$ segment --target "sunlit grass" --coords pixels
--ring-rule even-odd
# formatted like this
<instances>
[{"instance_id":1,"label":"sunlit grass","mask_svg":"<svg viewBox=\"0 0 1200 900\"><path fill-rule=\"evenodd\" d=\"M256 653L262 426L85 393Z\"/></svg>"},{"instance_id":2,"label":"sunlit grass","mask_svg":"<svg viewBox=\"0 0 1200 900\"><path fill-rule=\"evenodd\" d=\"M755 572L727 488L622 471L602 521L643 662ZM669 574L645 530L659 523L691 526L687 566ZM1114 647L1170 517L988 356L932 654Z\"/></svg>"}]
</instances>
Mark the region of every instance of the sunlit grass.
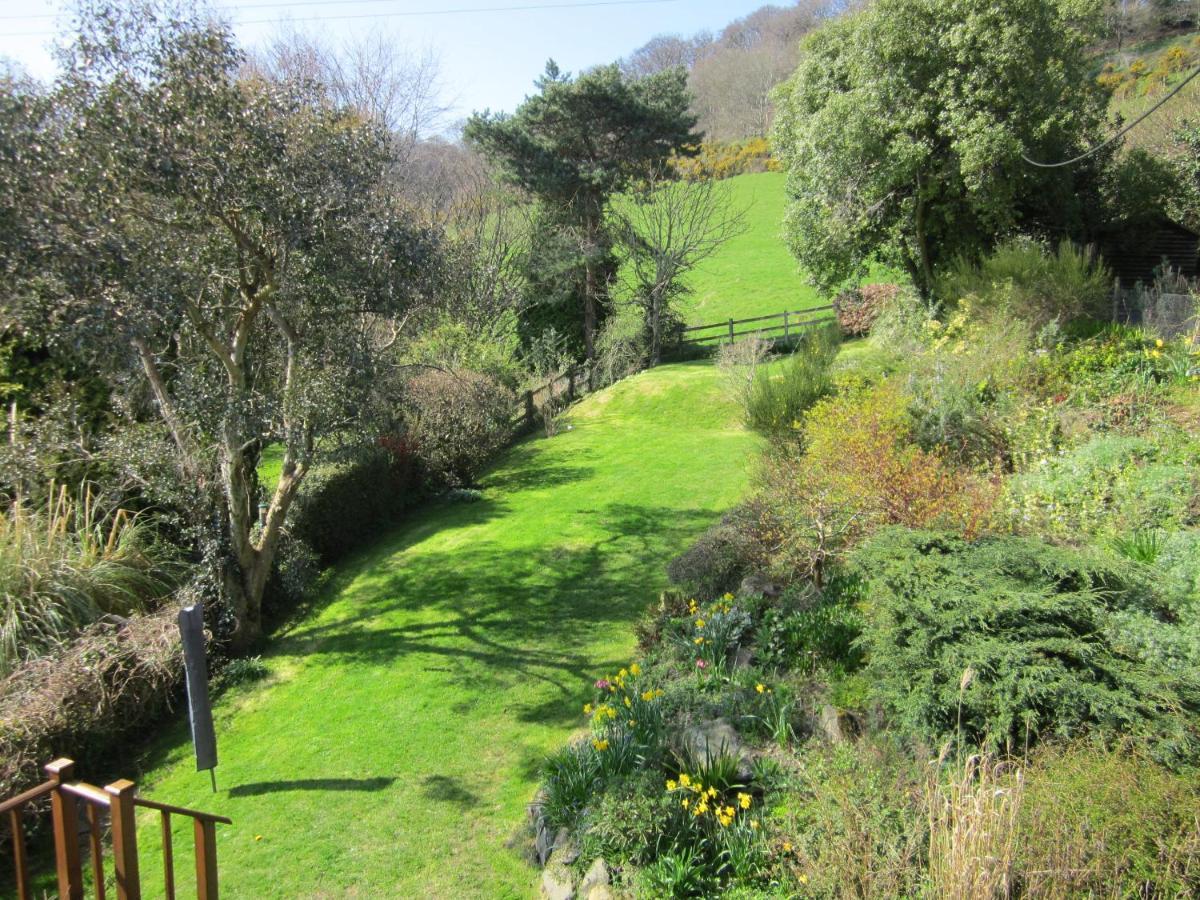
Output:
<instances>
[{"instance_id":1,"label":"sunlit grass","mask_svg":"<svg viewBox=\"0 0 1200 900\"><path fill-rule=\"evenodd\" d=\"M508 844L523 822L541 760L581 724L580 709L596 676L629 659L633 649L632 622L665 585L664 564L743 493L756 440L742 428L711 364L667 366L629 379L579 405L571 417L571 428L550 439L535 436L511 449L484 480L483 500L431 508L338 569L323 608L279 639L265 656L271 675L266 681L231 691L216 704L220 745L219 794L210 794L207 775L193 772L184 721L177 722L146 761L143 791L157 798L229 815L236 824L217 829L223 893L231 897L513 897L533 895L536 874ZM142 822L143 876L157 878L157 821ZM190 848L190 833L180 821L175 847ZM180 880L190 877L189 854L180 852Z\"/></svg>"}]
</instances>

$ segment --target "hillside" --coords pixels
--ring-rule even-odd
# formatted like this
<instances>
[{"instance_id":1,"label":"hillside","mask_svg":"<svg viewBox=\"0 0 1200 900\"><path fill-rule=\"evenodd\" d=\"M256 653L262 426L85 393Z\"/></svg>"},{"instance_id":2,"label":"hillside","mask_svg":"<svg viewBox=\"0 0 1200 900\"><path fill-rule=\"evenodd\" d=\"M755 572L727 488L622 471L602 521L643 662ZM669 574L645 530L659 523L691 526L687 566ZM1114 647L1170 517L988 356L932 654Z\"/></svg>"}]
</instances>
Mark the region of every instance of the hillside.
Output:
<instances>
[{"instance_id":1,"label":"hillside","mask_svg":"<svg viewBox=\"0 0 1200 900\"><path fill-rule=\"evenodd\" d=\"M179 720L147 762L144 792L231 816L236 824L218 831L223 889L233 897L362 896L526 896L535 876L509 844L535 788L540 761L574 730L592 677L626 662L633 649L632 624L664 585L664 564L742 495L756 439L743 430L710 364L668 366L633 377L582 402L571 414L572 428L551 439L533 437L512 448L484 480L479 501L432 507L339 569L319 611L273 643L266 682L229 692L217 704L221 790L215 797L192 766L185 722ZM157 820L143 824L146 839L157 834Z\"/></svg>"}]
</instances>

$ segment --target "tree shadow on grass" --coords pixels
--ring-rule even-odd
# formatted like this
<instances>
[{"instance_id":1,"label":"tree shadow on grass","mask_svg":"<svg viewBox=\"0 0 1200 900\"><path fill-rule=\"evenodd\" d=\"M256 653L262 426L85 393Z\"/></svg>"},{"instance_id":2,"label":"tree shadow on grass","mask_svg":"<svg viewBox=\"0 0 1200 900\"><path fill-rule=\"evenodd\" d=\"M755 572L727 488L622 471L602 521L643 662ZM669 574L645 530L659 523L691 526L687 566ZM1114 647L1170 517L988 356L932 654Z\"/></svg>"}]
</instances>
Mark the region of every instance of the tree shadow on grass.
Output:
<instances>
[{"instance_id":1,"label":"tree shadow on grass","mask_svg":"<svg viewBox=\"0 0 1200 900\"><path fill-rule=\"evenodd\" d=\"M344 778L323 778L269 781L248 783L235 786L228 790L229 797L248 797L281 792L302 791L361 791L370 792L383 790L389 787L396 781L396 777L375 777L362 779Z\"/></svg>"},{"instance_id":2,"label":"tree shadow on grass","mask_svg":"<svg viewBox=\"0 0 1200 900\"><path fill-rule=\"evenodd\" d=\"M668 558L715 517L711 511L610 503L582 513L600 524L606 535L586 546L556 545L551 534L542 552L524 553L485 540L440 551L421 550L403 566L354 585L355 596L343 597L349 614L299 629L278 646L278 654L301 656L325 655L339 666L386 665L402 656L421 655L452 682L472 691L502 690L520 679L540 681L553 687L558 700L542 700L512 713L524 721L563 724L577 719L578 705L596 674L622 662L595 656L596 630L624 630L651 601ZM443 613L437 621L428 621L431 609Z\"/></svg>"},{"instance_id":3,"label":"tree shadow on grass","mask_svg":"<svg viewBox=\"0 0 1200 900\"><path fill-rule=\"evenodd\" d=\"M422 793L427 797L439 802L449 803L465 810L478 805L480 801L477 795L463 787L459 779L441 775L430 775L422 779Z\"/></svg>"}]
</instances>

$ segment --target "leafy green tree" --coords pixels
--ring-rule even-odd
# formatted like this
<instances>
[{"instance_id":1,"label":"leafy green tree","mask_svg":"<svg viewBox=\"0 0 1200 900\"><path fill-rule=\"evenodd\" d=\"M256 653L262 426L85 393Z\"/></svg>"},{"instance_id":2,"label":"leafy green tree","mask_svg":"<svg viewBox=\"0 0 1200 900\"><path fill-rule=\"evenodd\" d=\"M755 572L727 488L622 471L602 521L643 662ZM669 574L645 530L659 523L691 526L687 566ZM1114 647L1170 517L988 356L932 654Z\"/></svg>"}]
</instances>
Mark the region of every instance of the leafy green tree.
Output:
<instances>
[{"instance_id":1,"label":"leafy green tree","mask_svg":"<svg viewBox=\"0 0 1200 900\"><path fill-rule=\"evenodd\" d=\"M390 135L358 114L334 105L314 83L242 76L244 61L227 30L202 20L99 4L85 10L81 33L65 57L65 73L54 88L54 127L41 130L35 167L42 195L39 225L55 283L43 286L24 312L52 337L86 349L118 385L146 392L172 444L177 478L195 488L220 538L215 564L232 616L229 636L236 647L250 644L261 632L261 601L289 508L316 458L340 436L375 427L378 360L395 338L399 317L417 301L437 253L436 243L401 211L384 177L393 158ZM261 494L255 467L264 445L283 445L282 473L270 496Z\"/></svg>"},{"instance_id":2,"label":"leafy green tree","mask_svg":"<svg viewBox=\"0 0 1200 900\"><path fill-rule=\"evenodd\" d=\"M589 360L595 357L595 337L613 273L612 254L613 239L605 218L611 199L635 178L663 167L669 157L697 141L683 69L670 69L635 81L624 78L616 65L597 68L575 78L561 72L552 60L536 83L537 93L525 100L513 115L481 113L470 118L463 135L500 166L504 176L539 200L551 218L561 224L575 265L556 248L553 262L542 269L559 269L572 279L577 271L581 281L572 291L579 299L582 313L581 330L584 353Z\"/></svg>"},{"instance_id":3,"label":"leafy green tree","mask_svg":"<svg viewBox=\"0 0 1200 900\"><path fill-rule=\"evenodd\" d=\"M974 258L1000 237L1019 229L1055 235L1079 234L1111 151L1069 167L1043 170L1029 165L1021 156L1043 161L1067 159L1102 139L1107 96L1094 79L1089 47L1099 23L1097 4L1082 0L880 0L862 13L828 24L804 42L800 68L779 90L775 143L789 174L790 206L786 229L794 253L818 285L830 289L860 273L872 256L906 269L921 292L928 293L940 263L959 256Z\"/></svg>"}]
</instances>

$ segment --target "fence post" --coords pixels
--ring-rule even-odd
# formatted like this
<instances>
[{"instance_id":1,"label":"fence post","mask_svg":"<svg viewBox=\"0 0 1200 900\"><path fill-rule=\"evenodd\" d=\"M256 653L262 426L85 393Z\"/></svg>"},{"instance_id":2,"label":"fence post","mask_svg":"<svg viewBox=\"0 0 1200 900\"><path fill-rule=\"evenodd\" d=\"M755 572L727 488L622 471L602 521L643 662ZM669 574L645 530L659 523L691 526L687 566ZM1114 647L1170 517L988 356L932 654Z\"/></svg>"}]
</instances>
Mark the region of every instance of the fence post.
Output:
<instances>
[{"instance_id":1,"label":"fence post","mask_svg":"<svg viewBox=\"0 0 1200 900\"><path fill-rule=\"evenodd\" d=\"M57 877L60 898L67 900L82 900L84 895L80 862L78 812L75 798L61 790L60 786L74 776L74 762L63 757L45 765L44 770L56 787L51 793L51 801Z\"/></svg>"},{"instance_id":2,"label":"fence post","mask_svg":"<svg viewBox=\"0 0 1200 900\"><path fill-rule=\"evenodd\" d=\"M728 329L729 341L730 345L733 345L735 336L734 331L734 320L729 318L728 323Z\"/></svg>"},{"instance_id":3,"label":"fence post","mask_svg":"<svg viewBox=\"0 0 1200 900\"><path fill-rule=\"evenodd\" d=\"M210 820L196 818L194 823L195 859L198 897L202 900L218 900L218 886L215 829L215 823Z\"/></svg>"},{"instance_id":4,"label":"fence post","mask_svg":"<svg viewBox=\"0 0 1200 900\"><path fill-rule=\"evenodd\" d=\"M136 812L134 802L136 787L132 781L122 779L106 786L105 791L110 795L110 813L115 877L118 900L140 900L140 883L136 837Z\"/></svg>"},{"instance_id":5,"label":"fence post","mask_svg":"<svg viewBox=\"0 0 1200 900\"><path fill-rule=\"evenodd\" d=\"M785 310L783 314L785 337L785 343L790 339L790 327L789 312Z\"/></svg>"}]
</instances>

